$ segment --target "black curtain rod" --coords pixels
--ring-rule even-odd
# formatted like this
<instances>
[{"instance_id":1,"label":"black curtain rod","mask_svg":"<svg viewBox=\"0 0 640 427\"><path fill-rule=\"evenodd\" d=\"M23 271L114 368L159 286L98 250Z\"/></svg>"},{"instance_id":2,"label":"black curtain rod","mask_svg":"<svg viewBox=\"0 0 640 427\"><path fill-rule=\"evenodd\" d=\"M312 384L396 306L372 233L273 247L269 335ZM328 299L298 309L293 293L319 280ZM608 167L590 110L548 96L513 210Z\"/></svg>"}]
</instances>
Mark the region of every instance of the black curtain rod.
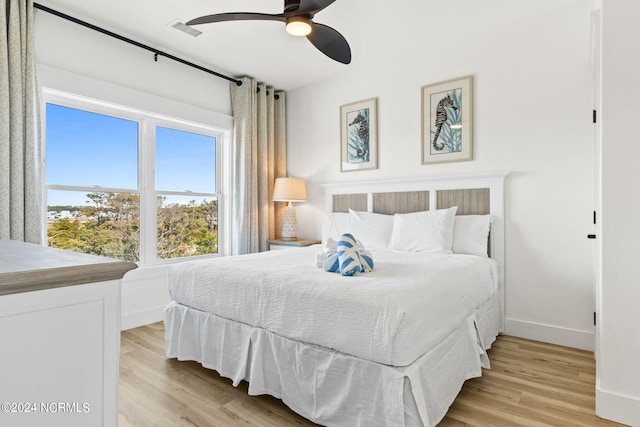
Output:
<instances>
[{"instance_id":1,"label":"black curtain rod","mask_svg":"<svg viewBox=\"0 0 640 427\"><path fill-rule=\"evenodd\" d=\"M239 86L242 86L242 81L222 74L198 65L146 45L135 41L97 26L73 17L34 2L33 7L67 20L91 29L146 50L153 52L155 61L157 61L158 56L163 56L165 57L189 66L235 83Z\"/></svg>"}]
</instances>

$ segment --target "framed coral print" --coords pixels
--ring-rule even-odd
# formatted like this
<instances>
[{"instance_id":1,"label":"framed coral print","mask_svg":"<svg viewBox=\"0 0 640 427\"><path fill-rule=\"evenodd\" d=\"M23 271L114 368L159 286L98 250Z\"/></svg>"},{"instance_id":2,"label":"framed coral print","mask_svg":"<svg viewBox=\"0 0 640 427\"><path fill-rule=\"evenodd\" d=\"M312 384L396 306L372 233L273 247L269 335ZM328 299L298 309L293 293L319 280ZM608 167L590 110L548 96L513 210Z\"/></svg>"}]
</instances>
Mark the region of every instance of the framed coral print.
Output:
<instances>
[{"instance_id":1,"label":"framed coral print","mask_svg":"<svg viewBox=\"0 0 640 427\"><path fill-rule=\"evenodd\" d=\"M340 106L341 121L341 171L352 171L370 169L375 169L378 167L377 163L377 99L374 98Z\"/></svg>"},{"instance_id":2,"label":"framed coral print","mask_svg":"<svg viewBox=\"0 0 640 427\"><path fill-rule=\"evenodd\" d=\"M422 86L422 164L452 162L472 160L472 77L468 76L458 79Z\"/></svg>"}]
</instances>

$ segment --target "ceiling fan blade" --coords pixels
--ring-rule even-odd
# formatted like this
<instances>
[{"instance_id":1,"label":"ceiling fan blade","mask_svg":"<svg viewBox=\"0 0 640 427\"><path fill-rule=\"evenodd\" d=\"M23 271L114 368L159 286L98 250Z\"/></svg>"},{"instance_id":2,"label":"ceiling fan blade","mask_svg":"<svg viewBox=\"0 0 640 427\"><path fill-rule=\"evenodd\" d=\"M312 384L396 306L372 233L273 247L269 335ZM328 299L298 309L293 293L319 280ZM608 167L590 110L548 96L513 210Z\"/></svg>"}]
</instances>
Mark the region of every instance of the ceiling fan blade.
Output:
<instances>
[{"instance_id":1,"label":"ceiling fan blade","mask_svg":"<svg viewBox=\"0 0 640 427\"><path fill-rule=\"evenodd\" d=\"M312 22L313 26L312 32L306 36L307 38L313 45L327 56L334 60L348 65L351 61L351 50L349 45L345 38L336 30L328 26Z\"/></svg>"},{"instance_id":2,"label":"ceiling fan blade","mask_svg":"<svg viewBox=\"0 0 640 427\"><path fill-rule=\"evenodd\" d=\"M263 20L284 21L286 20L283 14L271 14L255 13L237 12L235 13L225 13L208 15L193 19L187 22L186 25L195 25L219 22L250 20Z\"/></svg>"},{"instance_id":3,"label":"ceiling fan blade","mask_svg":"<svg viewBox=\"0 0 640 427\"><path fill-rule=\"evenodd\" d=\"M300 0L300 4L296 14L310 14L312 15L322 10L332 4L336 0Z\"/></svg>"}]
</instances>

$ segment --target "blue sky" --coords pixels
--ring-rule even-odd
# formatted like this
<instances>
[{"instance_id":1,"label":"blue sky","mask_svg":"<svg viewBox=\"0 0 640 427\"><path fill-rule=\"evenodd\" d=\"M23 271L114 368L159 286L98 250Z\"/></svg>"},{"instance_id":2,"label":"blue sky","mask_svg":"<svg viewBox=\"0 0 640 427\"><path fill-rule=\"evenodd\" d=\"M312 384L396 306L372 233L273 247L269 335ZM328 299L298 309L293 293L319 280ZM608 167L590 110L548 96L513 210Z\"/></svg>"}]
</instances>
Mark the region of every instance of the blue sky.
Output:
<instances>
[{"instance_id":1,"label":"blue sky","mask_svg":"<svg viewBox=\"0 0 640 427\"><path fill-rule=\"evenodd\" d=\"M135 189L138 185L138 122L108 116L47 103L46 120L46 184L82 186L98 185L105 187ZM163 127L156 127L156 190L176 191L215 192L215 138ZM71 192L50 190L48 197L48 205L85 205L87 191Z\"/></svg>"}]
</instances>

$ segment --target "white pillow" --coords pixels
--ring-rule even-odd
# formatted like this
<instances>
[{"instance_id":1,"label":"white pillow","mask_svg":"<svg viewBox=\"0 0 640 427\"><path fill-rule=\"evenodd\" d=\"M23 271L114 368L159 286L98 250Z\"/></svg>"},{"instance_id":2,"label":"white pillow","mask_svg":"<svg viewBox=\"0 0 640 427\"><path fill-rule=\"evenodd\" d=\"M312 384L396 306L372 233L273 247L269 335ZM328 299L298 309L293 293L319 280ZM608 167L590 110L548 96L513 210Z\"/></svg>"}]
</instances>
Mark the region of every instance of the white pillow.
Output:
<instances>
[{"instance_id":1,"label":"white pillow","mask_svg":"<svg viewBox=\"0 0 640 427\"><path fill-rule=\"evenodd\" d=\"M390 241L390 248L397 250L422 252L438 254L452 254L453 230L457 205L452 208L404 214L394 214L394 220L393 229Z\"/></svg>"},{"instance_id":2,"label":"white pillow","mask_svg":"<svg viewBox=\"0 0 640 427\"><path fill-rule=\"evenodd\" d=\"M360 211L355 211L350 209L350 214L349 231L357 240L361 241L365 249L369 250L382 249L387 249L388 247L393 227L394 217L390 215Z\"/></svg>"},{"instance_id":3,"label":"white pillow","mask_svg":"<svg viewBox=\"0 0 640 427\"><path fill-rule=\"evenodd\" d=\"M488 240L490 229L491 215L460 215L455 218L453 237L453 252L459 254L467 254L488 257Z\"/></svg>"},{"instance_id":4,"label":"white pillow","mask_svg":"<svg viewBox=\"0 0 640 427\"><path fill-rule=\"evenodd\" d=\"M326 218L323 226L322 235L322 242L323 244L327 242L328 238L332 238L336 242L342 234L347 232L349 227L350 218L350 214L345 212L333 212L328 214Z\"/></svg>"}]
</instances>

